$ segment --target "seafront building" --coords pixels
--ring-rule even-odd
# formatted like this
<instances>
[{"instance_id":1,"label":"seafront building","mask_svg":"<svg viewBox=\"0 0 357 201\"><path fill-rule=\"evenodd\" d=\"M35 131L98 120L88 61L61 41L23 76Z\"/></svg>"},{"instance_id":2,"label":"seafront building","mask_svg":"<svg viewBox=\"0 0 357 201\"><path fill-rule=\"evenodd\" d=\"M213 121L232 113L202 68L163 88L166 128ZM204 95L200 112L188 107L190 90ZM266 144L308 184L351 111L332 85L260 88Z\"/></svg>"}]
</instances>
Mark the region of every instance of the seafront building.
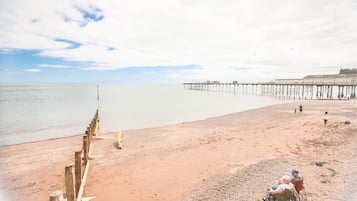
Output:
<instances>
[{"instance_id":1,"label":"seafront building","mask_svg":"<svg viewBox=\"0 0 357 201\"><path fill-rule=\"evenodd\" d=\"M344 84L346 85L351 84L353 85L357 83L357 74L327 74L325 75L308 75L301 79L278 79L274 80L275 85L276 84L320 84L339 85Z\"/></svg>"}]
</instances>

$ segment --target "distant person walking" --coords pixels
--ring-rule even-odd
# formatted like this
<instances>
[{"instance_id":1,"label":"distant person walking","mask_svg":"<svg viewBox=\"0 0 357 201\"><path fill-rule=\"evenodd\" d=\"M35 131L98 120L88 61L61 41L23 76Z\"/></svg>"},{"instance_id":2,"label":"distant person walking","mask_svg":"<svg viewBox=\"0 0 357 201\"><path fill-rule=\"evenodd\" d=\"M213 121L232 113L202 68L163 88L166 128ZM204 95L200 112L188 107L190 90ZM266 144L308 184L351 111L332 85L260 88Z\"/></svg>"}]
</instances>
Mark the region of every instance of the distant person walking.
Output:
<instances>
[{"instance_id":1,"label":"distant person walking","mask_svg":"<svg viewBox=\"0 0 357 201\"><path fill-rule=\"evenodd\" d=\"M300 113L301 112L303 111L303 107L302 104L300 104L299 109Z\"/></svg>"},{"instance_id":2,"label":"distant person walking","mask_svg":"<svg viewBox=\"0 0 357 201\"><path fill-rule=\"evenodd\" d=\"M325 112L323 119L324 119L324 123L326 126L328 119L328 112Z\"/></svg>"}]
</instances>

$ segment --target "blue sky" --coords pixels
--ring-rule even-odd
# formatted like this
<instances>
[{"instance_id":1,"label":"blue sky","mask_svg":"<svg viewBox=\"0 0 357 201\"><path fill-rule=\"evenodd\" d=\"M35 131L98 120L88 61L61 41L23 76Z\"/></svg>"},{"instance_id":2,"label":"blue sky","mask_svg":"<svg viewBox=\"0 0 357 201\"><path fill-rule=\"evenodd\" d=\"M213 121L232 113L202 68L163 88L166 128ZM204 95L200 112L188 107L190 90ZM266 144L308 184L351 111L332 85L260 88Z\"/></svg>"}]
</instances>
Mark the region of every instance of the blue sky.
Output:
<instances>
[{"instance_id":1,"label":"blue sky","mask_svg":"<svg viewBox=\"0 0 357 201\"><path fill-rule=\"evenodd\" d=\"M200 69L200 66L195 65L179 66L160 66L138 67L133 67L114 69L89 71L91 70L82 70L81 67L90 65L93 63L85 63L68 61L61 59L48 57L36 56L38 51L29 50L16 52L0 54L0 66L2 67L0 71L0 79L4 82L78 82L111 83L153 83L157 82L170 83L175 82L170 77L170 73L173 71L183 71L195 69Z\"/></svg>"},{"instance_id":2,"label":"blue sky","mask_svg":"<svg viewBox=\"0 0 357 201\"><path fill-rule=\"evenodd\" d=\"M204 81L209 80L232 81L269 81L276 78L299 78L308 74L337 73L340 68L350 68L357 67L357 23L357 2L352 0L334 1L335 0L296 1L272 0L268 2L263 0L240 0L234 1L204 0L157 0L150 2L142 0L119 1L107 0L64 0L55 3L43 0L0 1L0 82L117 82L142 83L151 82L177 83L187 81Z\"/></svg>"},{"instance_id":3,"label":"blue sky","mask_svg":"<svg viewBox=\"0 0 357 201\"><path fill-rule=\"evenodd\" d=\"M200 66L195 65L179 66L159 66L137 67L133 67L104 70L97 70L93 71L89 70L82 70L81 67L91 65L94 63L86 63L67 61L62 59L36 56L39 51L27 50L23 51L3 54L0 54L0 66L2 66L0 73L0 80L8 82L83 82L106 83L150 83L155 82L172 83L173 81L170 77L170 73L173 71L182 71L196 69L200 69Z\"/></svg>"}]
</instances>

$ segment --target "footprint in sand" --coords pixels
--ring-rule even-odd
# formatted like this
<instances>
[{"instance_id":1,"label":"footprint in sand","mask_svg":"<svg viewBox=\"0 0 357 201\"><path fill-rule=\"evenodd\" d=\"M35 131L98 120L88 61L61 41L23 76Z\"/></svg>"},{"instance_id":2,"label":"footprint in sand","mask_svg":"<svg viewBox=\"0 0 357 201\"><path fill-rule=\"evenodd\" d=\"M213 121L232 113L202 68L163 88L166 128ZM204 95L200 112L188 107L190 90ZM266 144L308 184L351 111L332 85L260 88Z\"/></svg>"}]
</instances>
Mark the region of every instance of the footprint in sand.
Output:
<instances>
[{"instance_id":1,"label":"footprint in sand","mask_svg":"<svg viewBox=\"0 0 357 201\"><path fill-rule=\"evenodd\" d=\"M331 173L330 177L333 177L337 175L337 173L334 169L330 168L327 168L327 170L331 171Z\"/></svg>"}]
</instances>

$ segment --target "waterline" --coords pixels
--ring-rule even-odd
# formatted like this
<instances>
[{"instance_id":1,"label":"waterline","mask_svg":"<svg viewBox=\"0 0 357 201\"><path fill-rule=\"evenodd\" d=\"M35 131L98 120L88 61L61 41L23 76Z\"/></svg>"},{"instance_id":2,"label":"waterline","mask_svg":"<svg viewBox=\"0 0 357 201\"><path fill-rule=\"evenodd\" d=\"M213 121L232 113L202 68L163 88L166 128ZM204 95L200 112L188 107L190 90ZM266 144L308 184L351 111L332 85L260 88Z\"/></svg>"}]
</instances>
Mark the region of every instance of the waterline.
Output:
<instances>
[{"instance_id":1,"label":"waterline","mask_svg":"<svg viewBox=\"0 0 357 201\"><path fill-rule=\"evenodd\" d=\"M222 115L285 102L287 101L265 97L236 94L214 93L199 91L184 90L182 84L104 84L99 86L100 94L100 102L101 132L135 129L158 126L202 119L209 117ZM0 89L0 110L1 114L0 123L3 128L0 132L0 145L12 144L43 139L53 138L84 133L83 129L91 119L97 107L97 84L27 84L21 85L1 84Z\"/></svg>"}]
</instances>

